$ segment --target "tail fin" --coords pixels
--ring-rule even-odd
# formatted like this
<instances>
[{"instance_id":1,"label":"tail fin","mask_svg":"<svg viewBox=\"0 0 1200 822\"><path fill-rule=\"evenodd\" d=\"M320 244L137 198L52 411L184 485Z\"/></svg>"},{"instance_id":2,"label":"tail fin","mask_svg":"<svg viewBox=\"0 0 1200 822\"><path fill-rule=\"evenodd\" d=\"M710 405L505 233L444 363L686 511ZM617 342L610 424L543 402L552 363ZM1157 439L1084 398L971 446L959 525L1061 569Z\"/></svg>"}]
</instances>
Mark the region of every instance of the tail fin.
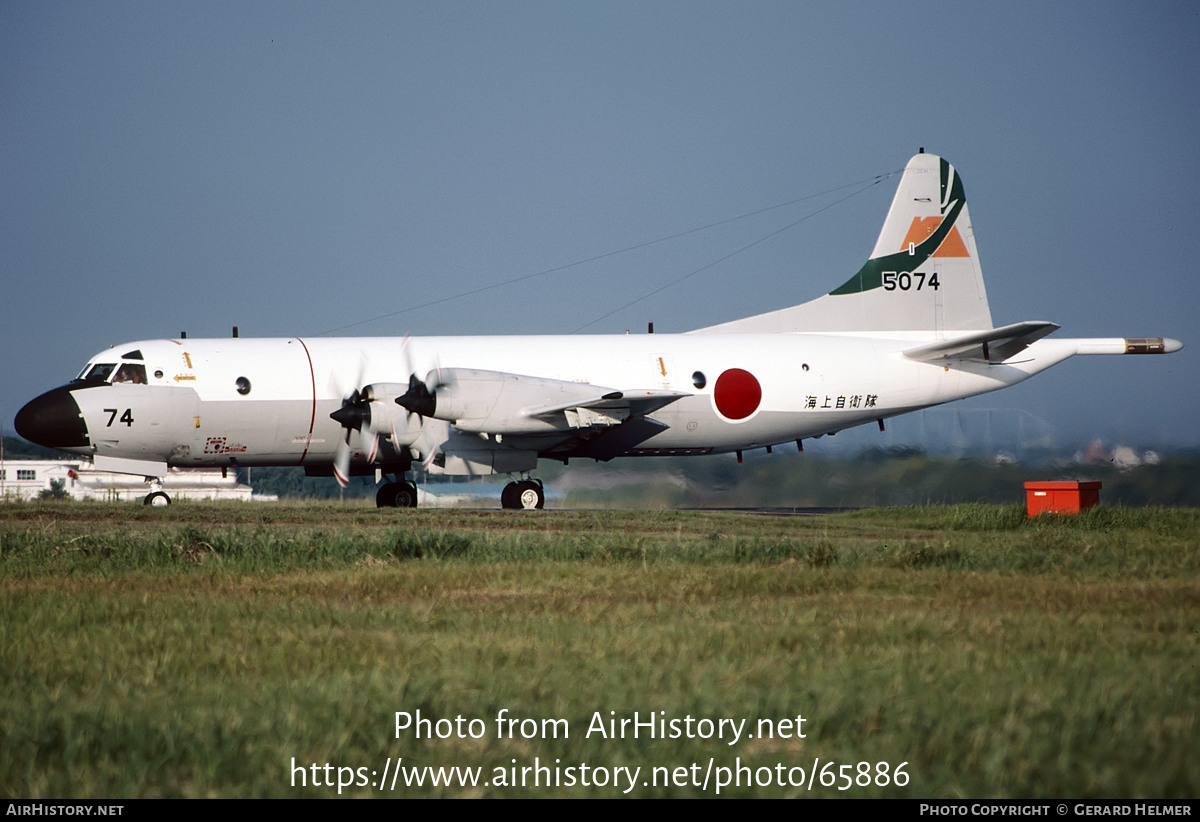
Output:
<instances>
[{"instance_id":1,"label":"tail fin","mask_svg":"<svg viewBox=\"0 0 1200 822\"><path fill-rule=\"evenodd\" d=\"M703 332L755 333L768 332L919 331L934 332L992 329L992 322L961 178L946 160L922 152L909 160L872 254L859 271L844 284L823 297L803 304L707 328Z\"/></svg>"}]
</instances>

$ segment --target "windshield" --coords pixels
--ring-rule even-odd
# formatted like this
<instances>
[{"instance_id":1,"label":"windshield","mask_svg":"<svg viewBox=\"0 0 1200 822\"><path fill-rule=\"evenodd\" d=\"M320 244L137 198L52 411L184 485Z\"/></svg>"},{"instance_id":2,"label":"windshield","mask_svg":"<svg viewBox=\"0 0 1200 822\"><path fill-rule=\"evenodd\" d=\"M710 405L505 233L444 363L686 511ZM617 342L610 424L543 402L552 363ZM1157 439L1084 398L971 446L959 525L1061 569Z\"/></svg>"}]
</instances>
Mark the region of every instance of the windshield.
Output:
<instances>
[{"instance_id":1,"label":"windshield","mask_svg":"<svg viewBox=\"0 0 1200 822\"><path fill-rule=\"evenodd\" d=\"M90 381L107 381L117 366L113 363L106 363L102 364L98 363L85 370L79 379Z\"/></svg>"}]
</instances>

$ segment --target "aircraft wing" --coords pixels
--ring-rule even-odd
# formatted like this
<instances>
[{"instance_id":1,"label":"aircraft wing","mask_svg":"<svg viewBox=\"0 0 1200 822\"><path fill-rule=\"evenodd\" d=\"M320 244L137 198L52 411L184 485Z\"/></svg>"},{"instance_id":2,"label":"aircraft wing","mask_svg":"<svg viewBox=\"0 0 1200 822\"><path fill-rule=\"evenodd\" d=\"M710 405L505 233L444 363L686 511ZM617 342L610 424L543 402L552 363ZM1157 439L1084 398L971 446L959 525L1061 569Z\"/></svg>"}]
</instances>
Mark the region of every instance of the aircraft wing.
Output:
<instances>
[{"instance_id":1,"label":"aircraft wing","mask_svg":"<svg viewBox=\"0 0 1200 822\"><path fill-rule=\"evenodd\" d=\"M621 390L574 382L502 372L457 368L449 368L430 373L426 381L437 385L429 392L433 400L431 416L448 421L458 430L469 433L513 435L535 435L584 429L605 429L641 418L689 394L684 392L645 389Z\"/></svg>"},{"instance_id":2,"label":"aircraft wing","mask_svg":"<svg viewBox=\"0 0 1200 822\"><path fill-rule=\"evenodd\" d=\"M562 413L571 428L606 426L626 419L630 417L647 415L689 394L685 392L657 390L640 390L636 391L613 391L592 397L571 401L523 408L520 413L526 417L553 421Z\"/></svg>"},{"instance_id":3,"label":"aircraft wing","mask_svg":"<svg viewBox=\"0 0 1200 822\"><path fill-rule=\"evenodd\" d=\"M1022 351L1034 342L1060 328L1052 322L1038 321L1026 321L912 348L903 352L905 356L922 362L937 363L956 361L1002 362Z\"/></svg>"}]
</instances>

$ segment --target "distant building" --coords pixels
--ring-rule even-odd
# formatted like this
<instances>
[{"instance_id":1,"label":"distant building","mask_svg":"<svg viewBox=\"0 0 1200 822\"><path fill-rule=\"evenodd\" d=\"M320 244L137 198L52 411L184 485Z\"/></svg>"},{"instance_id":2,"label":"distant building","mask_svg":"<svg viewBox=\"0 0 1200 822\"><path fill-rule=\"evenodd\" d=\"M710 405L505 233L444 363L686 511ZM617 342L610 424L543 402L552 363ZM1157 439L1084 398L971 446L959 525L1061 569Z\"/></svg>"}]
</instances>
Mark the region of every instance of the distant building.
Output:
<instances>
[{"instance_id":1,"label":"distant building","mask_svg":"<svg viewBox=\"0 0 1200 822\"><path fill-rule=\"evenodd\" d=\"M149 504L166 504L177 499L200 500L250 500L253 492L249 485L238 482L235 471L223 476L221 469L172 469L160 484L150 485L143 477L93 470L88 460L28 460L22 459L0 462L0 500L33 500L59 487L69 498L82 500L143 501Z\"/></svg>"}]
</instances>

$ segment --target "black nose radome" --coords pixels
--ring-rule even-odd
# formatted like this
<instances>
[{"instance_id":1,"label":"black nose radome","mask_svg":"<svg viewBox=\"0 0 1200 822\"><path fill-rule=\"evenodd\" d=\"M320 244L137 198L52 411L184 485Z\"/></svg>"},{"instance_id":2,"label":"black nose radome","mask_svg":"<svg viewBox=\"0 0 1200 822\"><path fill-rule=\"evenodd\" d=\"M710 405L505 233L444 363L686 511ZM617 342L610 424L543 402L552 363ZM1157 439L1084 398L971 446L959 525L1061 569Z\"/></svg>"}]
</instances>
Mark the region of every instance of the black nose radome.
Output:
<instances>
[{"instance_id":1,"label":"black nose radome","mask_svg":"<svg viewBox=\"0 0 1200 822\"><path fill-rule=\"evenodd\" d=\"M61 449L84 448L90 445L85 424L78 405L72 395L72 386L61 386L39 396L22 407L14 419L14 425L19 435L29 441L46 447Z\"/></svg>"}]
</instances>

